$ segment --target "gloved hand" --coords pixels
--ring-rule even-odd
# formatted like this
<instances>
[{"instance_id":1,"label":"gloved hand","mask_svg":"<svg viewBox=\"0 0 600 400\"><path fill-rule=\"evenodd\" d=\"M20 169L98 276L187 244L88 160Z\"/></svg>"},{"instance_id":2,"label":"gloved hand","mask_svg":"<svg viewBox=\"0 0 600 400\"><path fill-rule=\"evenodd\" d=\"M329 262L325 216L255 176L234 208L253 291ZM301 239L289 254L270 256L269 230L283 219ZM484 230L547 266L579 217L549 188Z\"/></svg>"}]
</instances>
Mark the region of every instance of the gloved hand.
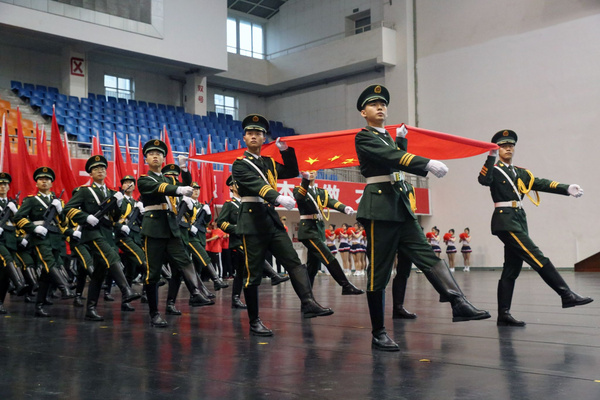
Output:
<instances>
[{"instance_id":1,"label":"gloved hand","mask_svg":"<svg viewBox=\"0 0 600 400\"><path fill-rule=\"evenodd\" d=\"M176 193L177 195L186 196L190 197L191 196L193 192L193 188L190 186L180 186L176 189Z\"/></svg>"},{"instance_id":2,"label":"gloved hand","mask_svg":"<svg viewBox=\"0 0 600 400\"><path fill-rule=\"evenodd\" d=\"M198 232L198 228L196 226L192 225L190 228L190 232L195 236Z\"/></svg>"},{"instance_id":3,"label":"gloved hand","mask_svg":"<svg viewBox=\"0 0 600 400\"><path fill-rule=\"evenodd\" d=\"M211 215L211 211L210 207L206 204L204 205L203 205L202 209L204 210L206 214Z\"/></svg>"},{"instance_id":4,"label":"gloved hand","mask_svg":"<svg viewBox=\"0 0 600 400\"><path fill-rule=\"evenodd\" d=\"M276 203L284 207L288 210L292 210L293 209L295 205L295 201L293 197L280 195L276 198Z\"/></svg>"},{"instance_id":5,"label":"gloved hand","mask_svg":"<svg viewBox=\"0 0 600 400\"><path fill-rule=\"evenodd\" d=\"M488 154L490 156L497 157L498 155L498 151L499 153L498 149L493 149L495 150L490 150Z\"/></svg>"},{"instance_id":6,"label":"gloved hand","mask_svg":"<svg viewBox=\"0 0 600 400\"><path fill-rule=\"evenodd\" d=\"M443 163L439 161L435 160L430 160L425 168L425 170L433 173L436 177L441 178L446 175L448 171L448 167Z\"/></svg>"},{"instance_id":7,"label":"gloved hand","mask_svg":"<svg viewBox=\"0 0 600 400\"><path fill-rule=\"evenodd\" d=\"M141 201L137 201L135 206L139 209L142 214L144 213L144 206L142 202Z\"/></svg>"},{"instance_id":8,"label":"gloved hand","mask_svg":"<svg viewBox=\"0 0 600 400\"><path fill-rule=\"evenodd\" d=\"M188 210L192 210L194 208L193 201L190 197L184 196L182 197L182 201L186 203Z\"/></svg>"},{"instance_id":9,"label":"gloved hand","mask_svg":"<svg viewBox=\"0 0 600 400\"><path fill-rule=\"evenodd\" d=\"M77 230L76 229L73 233L73 237L75 237L77 239L81 239L82 233L81 231Z\"/></svg>"},{"instance_id":10,"label":"gloved hand","mask_svg":"<svg viewBox=\"0 0 600 400\"><path fill-rule=\"evenodd\" d=\"M301 174L302 178L305 179L310 180L310 172L306 171L302 171Z\"/></svg>"},{"instance_id":11,"label":"gloved hand","mask_svg":"<svg viewBox=\"0 0 600 400\"><path fill-rule=\"evenodd\" d=\"M62 211L62 204L60 200L58 199L54 199L53 201L52 199L51 205L55 207L57 211L57 213L61 213Z\"/></svg>"},{"instance_id":12,"label":"gloved hand","mask_svg":"<svg viewBox=\"0 0 600 400\"><path fill-rule=\"evenodd\" d=\"M0 227L0 236L2 236L4 229Z\"/></svg>"},{"instance_id":13,"label":"gloved hand","mask_svg":"<svg viewBox=\"0 0 600 400\"><path fill-rule=\"evenodd\" d=\"M13 215L17 213L18 210L16 206L13 202L8 202L7 207L12 211Z\"/></svg>"},{"instance_id":14,"label":"gloved hand","mask_svg":"<svg viewBox=\"0 0 600 400\"><path fill-rule=\"evenodd\" d=\"M583 189L578 185L576 184L572 184L568 187L568 191L569 195L570 195L577 198L582 196L584 193Z\"/></svg>"},{"instance_id":15,"label":"gloved hand","mask_svg":"<svg viewBox=\"0 0 600 400\"><path fill-rule=\"evenodd\" d=\"M346 206L344 210L344 213L348 215L352 215L356 213L356 212L352 207L348 206Z\"/></svg>"},{"instance_id":16,"label":"gloved hand","mask_svg":"<svg viewBox=\"0 0 600 400\"><path fill-rule=\"evenodd\" d=\"M129 226L125 225L123 225L121 226L121 230L125 235L129 235L130 231L130 230Z\"/></svg>"},{"instance_id":17,"label":"gloved hand","mask_svg":"<svg viewBox=\"0 0 600 400\"><path fill-rule=\"evenodd\" d=\"M286 142L281 140L281 138L277 138L276 143L275 143L277 148L281 151L284 151L288 149L288 146Z\"/></svg>"},{"instance_id":18,"label":"gloved hand","mask_svg":"<svg viewBox=\"0 0 600 400\"><path fill-rule=\"evenodd\" d=\"M178 158L178 164L181 168L183 171L187 172L187 167L188 157L184 155L179 155Z\"/></svg>"},{"instance_id":19,"label":"gloved hand","mask_svg":"<svg viewBox=\"0 0 600 400\"><path fill-rule=\"evenodd\" d=\"M20 243L21 246L25 248L26 246L27 248L28 242L27 240L23 238Z\"/></svg>"},{"instance_id":20,"label":"gloved hand","mask_svg":"<svg viewBox=\"0 0 600 400\"><path fill-rule=\"evenodd\" d=\"M396 128L396 137L404 138L408 132L404 124L400 127Z\"/></svg>"},{"instance_id":21,"label":"gloved hand","mask_svg":"<svg viewBox=\"0 0 600 400\"><path fill-rule=\"evenodd\" d=\"M42 237L45 237L48 231L46 228L40 225L41 226L36 226L36 228L34 230L35 233Z\"/></svg>"},{"instance_id":22,"label":"gloved hand","mask_svg":"<svg viewBox=\"0 0 600 400\"><path fill-rule=\"evenodd\" d=\"M124 198L124 197L123 193L119 192L116 192L114 195L114 196L117 201L118 208L119 207L120 207Z\"/></svg>"},{"instance_id":23,"label":"gloved hand","mask_svg":"<svg viewBox=\"0 0 600 400\"><path fill-rule=\"evenodd\" d=\"M93 227L97 225L99 222L99 221L95 216L90 214L86 219L86 221L89 225Z\"/></svg>"}]
</instances>

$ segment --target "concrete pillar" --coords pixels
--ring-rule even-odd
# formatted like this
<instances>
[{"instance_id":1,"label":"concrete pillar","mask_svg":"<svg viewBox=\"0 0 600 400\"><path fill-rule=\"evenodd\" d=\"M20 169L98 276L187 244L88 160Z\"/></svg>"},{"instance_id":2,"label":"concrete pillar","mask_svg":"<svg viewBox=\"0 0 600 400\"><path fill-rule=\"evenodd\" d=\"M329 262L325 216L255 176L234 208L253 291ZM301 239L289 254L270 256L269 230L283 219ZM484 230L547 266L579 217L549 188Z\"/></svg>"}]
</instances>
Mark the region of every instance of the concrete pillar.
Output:
<instances>
[{"instance_id":1,"label":"concrete pillar","mask_svg":"<svg viewBox=\"0 0 600 400\"><path fill-rule=\"evenodd\" d=\"M79 52L67 47L62 51L63 66L61 76L62 86L60 89L62 93L80 98L88 96L88 72L87 61L84 53Z\"/></svg>"},{"instance_id":2,"label":"concrete pillar","mask_svg":"<svg viewBox=\"0 0 600 400\"><path fill-rule=\"evenodd\" d=\"M207 97L208 93L206 84L207 80L206 76L195 75L188 75L184 91L184 107L186 112L199 115L207 115L207 105L208 101Z\"/></svg>"}]
</instances>

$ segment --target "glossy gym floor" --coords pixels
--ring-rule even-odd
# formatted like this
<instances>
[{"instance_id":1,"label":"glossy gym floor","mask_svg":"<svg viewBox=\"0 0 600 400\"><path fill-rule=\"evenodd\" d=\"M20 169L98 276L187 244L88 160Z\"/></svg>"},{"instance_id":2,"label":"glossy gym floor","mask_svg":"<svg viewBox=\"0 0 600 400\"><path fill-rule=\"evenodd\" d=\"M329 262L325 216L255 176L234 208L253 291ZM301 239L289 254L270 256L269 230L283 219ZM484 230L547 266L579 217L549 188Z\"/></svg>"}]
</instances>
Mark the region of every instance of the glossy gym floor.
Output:
<instances>
[{"instance_id":1,"label":"glossy gym floor","mask_svg":"<svg viewBox=\"0 0 600 400\"><path fill-rule=\"evenodd\" d=\"M496 327L496 287L500 271L473 271L467 274L457 269L456 278L472 304L492 312L491 320L452 323L450 305L438 303L438 296L422 274L411 273L405 304L407 309L418 314L417 320L391 320L391 284L387 294L386 326L390 335L400 344L401 352L388 353L371 350L370 324L365 296L340 296L341 290L328 275L318 275L313 292L319 302L336 310L332 316L302 320L299 302L289 282L273 287L266 278L260 288L261 319L276 334L269 338L250 337L246 310L231 310L231 287L218 292L215 306L189 309L183 284L177 305L183 312L183 316L165 316L171 326L165 329L150 328L146 305L134 301L135 313L121 313L119 302L100 302L99 311L106 319L100 323L83 321L84 309L74 309L71 300L56 300L54 305L46 308L53 316L48 319L33 318L33 304L25 304L22 298L8 296L4 304L11 314L0 317L0 399L407 399L600 399L600 273L562 272L564 278L575 292L596 298L596 302L580 307L562 310L559 297L532 271L524 271L517 282L512 310L514 316L527 322L524 328ZM364 288L366 280L362 277L349 277L357 286ZM160 294L164 311L165 285Z\"/></svg>"}]
</instances>

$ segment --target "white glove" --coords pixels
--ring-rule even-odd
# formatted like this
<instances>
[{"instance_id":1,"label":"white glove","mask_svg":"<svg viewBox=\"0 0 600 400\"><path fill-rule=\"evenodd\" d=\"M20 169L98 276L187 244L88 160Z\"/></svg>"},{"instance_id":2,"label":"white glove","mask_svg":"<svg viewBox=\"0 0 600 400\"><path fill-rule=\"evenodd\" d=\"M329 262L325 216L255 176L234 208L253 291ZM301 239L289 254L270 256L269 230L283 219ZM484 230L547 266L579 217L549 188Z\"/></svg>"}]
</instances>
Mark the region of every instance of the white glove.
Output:
<instances>
[{"instance_id":1,"label":"white glove","mask_svg":"<svg viewBox=\"0 0 600 400\"><path fill-rule=\"evenodd\" d=\"M302 178L309 180L310 180L310 172L306 171L302 171L301 174Z\"/></svg>"},{"instance_id":2,"label":"white glove","mask_svg":"<svg viewBox=\"0 0 600 400\"><path fill-rule=\"evenodd\" d=\"M493 149L495 150L490 150L488 154L490 156L497 157L498 155L498 151L499 153L498 149Z\"/></svg>"},{"instance_id":3,"label":"white glove","mask_svg":"<svg viewBox=\"0 0 600 400\"><path fill-rule=\"evenodd\" d=\"M181 168L183 171L187 170L187 167L188 157L184 155L179 155L178 158L178 164Z\"/></svg>"},{"instance_id":4,"label":"white glove","mask_svg":"<svg viewBox=\"0 0 600 400\"><path fill-rule=\"evenodd\" d=\"M425 168L425 170L433 173L436 177L441 178L446 175L448 171L448 167L443 163L439 161L435 160L430 160Z\"/></svg>"},{"instance_id":5,"label":"white glove","mask_svg":"<svg viewBox=\"0 0 600 400\"><path fill-rule=\"evenodd\" d=\"M281 151L284 151L288 149L288 146L286 142L285 141L281 141L280 138L277 138L276 143L275 143L277 148Z\"/></svg>"},{"instance_id":6,"label":"white glove","mask_svg":"<svg viewBox=\"0 0 600 400\"><path fill-rule=\"evenodd\" d=\"M576 184L572 184L568 187L568 191L569 195L570 195L577 198L582 196L584 193L583 189L578 185Z\"/></svg>"},{"instance_id":7,"label":"white glove","mask_svg":"<svg viewBox=\"0 0 600 400\"><path fill-rule=\"evenodd\" d=\"M121 230L124 234L129 235L130 231L130 230L129 226L125 225L122 225L121 228Z\"/></svg>"},{"instance_id":8,"label":"white glove","mask_svg":"<svg viewBox=\"0 0 600 400\"><path fill-rule=\"evenodd\" d=\"M404 124L400 127L396 128L396 137L404 138L408 132Z\"/></svg>"},{"instance_id":9,"label":"white glove","mask_svg":"<svg viewBox=\"0 0 600 400\"><path fill-rule=\"evenodd\" d=\"M12 202L8 202L7 207L12 211L13 215L17 213L18 210L17 209L16 205Z\"/></svg>"},{"instance_id":10,"label":"white glove","mask_svg":"<svg viewBox=\"0 0 600 400\"><path fill-rule=\"evenodd\" d=\"M27 247L28 243L28 241L27 240L23 238L20 244L23 247Z\"/></svg>"},{"instance_id":11,"label":"white glove","mask_svg":"<svg viewBox=\"0 0 600 400\"><path fill-rule=\"evenodd\" d=\"M4 229L0 227L0 236L2 236Z\"/></svg>"},{"instance_id":12,"label":"white glove","mask_svg":"<svg viewBox=\"0 0 600 400\"><path fill-rule=\"evenodd\" d=\"M198 230L199 229L195 226L193 224L190 228L191 233L195 235L197 234Z\"/></svg>"},{"instance_id":13,"label":"white glove","mask_svg":"<svg viewBox=\"0 0 600 400\"><path fill-rule=\"evenodd\" d=\"M61 213L62 211L62 205L60 200L58 199L54 199L53 201L52 199L51 205L55 207L57 211L57 213Z\"/></svg>"},{"instance_id":14,"label":"white glove","mask_svg":"<svg viewBox=\"0 0 600 400\"><path fill-rule=\"evenodd\" d=\"M211 210L209 206L205 204L202 208L206 213L206 214L211 215Z\"/></svg>"},{"instance_id":15,"label":"white glove","mask_svg":"<svg viewBox=\"0 0 600 400\"><path fill-rule=\"evenodd\" d=\"M81 231L77 230L76 229L73 233L73 237L75 237L77 239L81 239L82 233Z\"/></svg>"},{"instance_id":16,"label":"white glove","mask_svg":"<svg viewBox=\"0 0 600 400\"><path fill-rule=\"evenodd\" d=\"M184 196L182 197L182 201L186 203L188 208L188 210L193 210L194 206L193 204L193 200L190 197Z\"/></svg>"},{"instance_id":17,"label":"white glove","mask_svg":"<svg viewBox=\"0 0 600 400\"><path fill-rule=\"evenodd\" d=\"M293 197L280 195L276 198L276 203L284 207L288 210L292 210L293 209L295 205L295 201Z\"/></svg>"},{"instance_id":18,"label":"white glove","mask_svg":"<svg viewBox=\"0 0 600 400\"><path fill-rule=\"evenodd\" d=\"M356 213L356 212L352 207L348 206L346 206L344 210L344 213L348 215L352 215Z\"/></svg>"},{"instance_id":19,"label":"white glove","mask_svg":"<svg viewBox=\"0 0 600 400\"><path fill-rule=\"evenodd\" d=\"M135 206L136 207L140 210L140 213L144 214L144 206L142 202L138 201Z\"/></svg>"},{"instance_id":20,"label":"white glove","mask_svg":"<svg viewBox=\"0 0 600 400\"><path fill-rule=\"evenodd\" d=\"M86 219L86 221L89 225L93 227L97 225L99 222L99 221L95 216L90 214Z\"/></svg>"},{"instance_id":21,"label":"white glove","mask_svg":"<svg viewBox=\"0 0 600 400\"><path fill-rule=\"evenodd\" d=\"M120 207L124 198L124 195L120 192L116 192L114 195L114 196L117 201L118 208L119 207Z\"/></svg>"},{"instance_id":22,"label":"white glove","mask_svg":"<svg viewBox=\"0 0 600 400\"><path fill-rule=\"evenodd\" d=\"M45 237L48 231L45 227L41 226L36 226L36 228L34 230L35 233L42 237Z\"/></svg>"},{"instance_id":23,"label":"white glove","mask_svg":"<svg viewBox=\"0 0 600 400\"><path fill-rule=\"evenodd\" d=\"M176 190L176 194L189 197L191 196L193 192L193 188L190 186L178 186Z\"/></svg>"}]
</instances>

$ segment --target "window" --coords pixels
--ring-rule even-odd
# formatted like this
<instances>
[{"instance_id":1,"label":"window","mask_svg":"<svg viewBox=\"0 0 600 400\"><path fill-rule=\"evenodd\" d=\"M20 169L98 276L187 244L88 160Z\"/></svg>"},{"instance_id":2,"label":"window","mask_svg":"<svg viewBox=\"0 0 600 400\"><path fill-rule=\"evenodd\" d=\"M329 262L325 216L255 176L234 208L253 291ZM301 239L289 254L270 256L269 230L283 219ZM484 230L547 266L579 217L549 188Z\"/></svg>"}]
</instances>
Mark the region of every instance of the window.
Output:
<instances>
[{"instance_id":1,"label":"window","mask_svg":"<svg viewBox=\"0 0 600 400\"><path fill-rule=\"evenodd\" d=\"M227 48L228 52L235 53L246 56L260 59L264 59L264 48L263 25L244 20L240 20L233 18L228 18L227 23Z\"/></svg>"},{"instance_id":2,"label":"window","mask_svg":"<svg viewBox=\"0 0 600 400\"><path fill-rule=\"evenodd\" d=\"M215 106L215 112L221 114L227 114L232 116L234 120L238 120L238 101L235 97L222 95L220 94L215 94L214 100Z\"/></svg>"},{"instance_id":3,"label":"window","mask_svg":"<svg viewBox=\"0 0 600 400\"><path fill-rule=\"evenodd\" d=\"M134 86L132 80L125 78L108 75L104 76L105 95L114 97L128 99L126 100L134 99Z\"/></svg>"},{"instance_id":4,"label":"window","mask_svg":"<svg viewBox=\"0 0 600 400\"><path fill-rule=\"evenodd\" d=\"M359 34L371 30L371 17L370 10L366 10L361 12L356 11L355 13L350 16L346 17L346 31L348 36L353 35Z\"/></svg>"},{"instance_id":5,"label":"window","mask_svg":"<svg viewBox=\"0 0 600 400\"><path fill-rule=\"evenodd\" d=\"M355 34L357 34L371 30L371 20L370 16L366 16L366 17L358 19L355 22Z\"/></svg>"}]
</instances>

